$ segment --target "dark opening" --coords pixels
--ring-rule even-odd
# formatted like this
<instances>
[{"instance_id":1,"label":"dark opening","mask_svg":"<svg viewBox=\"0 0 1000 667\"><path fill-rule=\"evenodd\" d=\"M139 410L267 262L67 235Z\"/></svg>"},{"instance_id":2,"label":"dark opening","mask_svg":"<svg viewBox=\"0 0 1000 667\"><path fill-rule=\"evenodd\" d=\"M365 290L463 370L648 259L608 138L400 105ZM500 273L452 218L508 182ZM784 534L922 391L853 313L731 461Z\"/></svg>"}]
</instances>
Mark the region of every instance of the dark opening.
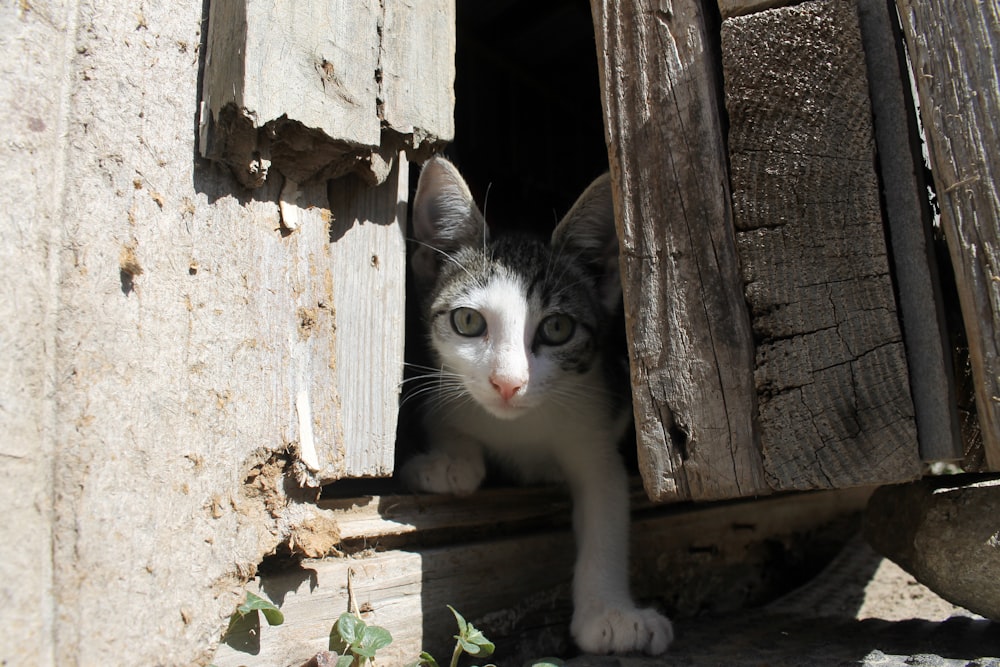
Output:
<instances>
[{"instance_id":1,"label":"dark opening","mask_svg":"<svg viewBox=\"0 0 1000 667\"><path fill-rule=\"evenodd\" d=\"M553 0L543 3L512 0L485 3L474 0L460 0L457 5L457 16L455 140L446 152L463 173L491 226L547 233L594 178L608 169L592 18L588 0Z\"/></svg>"}]
</instances>

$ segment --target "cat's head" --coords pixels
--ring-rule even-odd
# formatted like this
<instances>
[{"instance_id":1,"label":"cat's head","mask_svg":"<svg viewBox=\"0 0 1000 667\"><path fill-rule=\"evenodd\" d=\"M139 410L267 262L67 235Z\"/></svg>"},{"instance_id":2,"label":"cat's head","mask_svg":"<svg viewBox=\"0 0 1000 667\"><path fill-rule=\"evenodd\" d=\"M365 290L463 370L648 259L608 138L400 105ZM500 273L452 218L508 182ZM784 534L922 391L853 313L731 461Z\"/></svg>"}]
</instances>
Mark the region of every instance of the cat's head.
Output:
<instances>
[{"instance_id":1,"label":"cat's head","mask_svg":"<svg viewBox=\"0 0 1000 667\"><path fill-rule=\"evenodd\" d=\"M448 374L487 411L500 418L515 419L542 404L580 399L581 377L597 368L609 316L620 307L618 250L609 177L600 177L584 192L553 233L549 244L526 237L500 236L493 239L459 171L444 158L433 158L424 165L414 202L412 228L418 244L411 263L416 286L426 304L425 311L431 346Z\"/></svg>"}]
</instances>

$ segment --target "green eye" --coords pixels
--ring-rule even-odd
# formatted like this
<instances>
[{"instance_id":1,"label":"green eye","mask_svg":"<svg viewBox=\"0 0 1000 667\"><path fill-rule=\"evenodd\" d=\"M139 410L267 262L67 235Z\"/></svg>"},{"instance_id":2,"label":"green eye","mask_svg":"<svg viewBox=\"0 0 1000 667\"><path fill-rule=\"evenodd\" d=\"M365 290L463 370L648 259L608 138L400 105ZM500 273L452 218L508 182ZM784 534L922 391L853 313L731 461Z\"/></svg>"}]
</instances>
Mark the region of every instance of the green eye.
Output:
<instances>
[{"instance_id":1,"label":"green eye","mask_svg":"<svg viewBox=\"0 0 1000 667\"><path fill-rule=\"evenodd\" d=\"M451 311L451 321L453 329L460 335L468 337L477 337L482 335L486 330L486 322L482 314L472 308L462 307Z\"/></svg>"},{"instance_id":2,"label":"green eye","mask_svg":"<svg viewBox=\"0 0 1000 667\"><path fill-rule=\"evenodd\" d=\"M575 330L575 322L570 316L563 314L557 314L546 317L540 324L537 335L541 343L548 345L560 345L566 343L572 336Z\"/></svg>"}]
</instances>

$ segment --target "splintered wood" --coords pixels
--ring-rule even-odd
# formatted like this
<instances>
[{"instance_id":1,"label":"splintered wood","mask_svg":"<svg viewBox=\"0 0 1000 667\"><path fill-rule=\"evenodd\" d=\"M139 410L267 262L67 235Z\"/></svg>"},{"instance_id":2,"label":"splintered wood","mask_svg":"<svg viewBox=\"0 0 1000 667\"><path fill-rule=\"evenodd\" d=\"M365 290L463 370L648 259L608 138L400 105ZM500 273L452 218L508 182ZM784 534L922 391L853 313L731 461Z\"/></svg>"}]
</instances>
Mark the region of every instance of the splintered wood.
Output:
<instances>
[{"instance_id":1,"label":"splintered wood","mask_svg":"<svg viewBox=\"0 0 1000 667\"><path fill-rule=\"evenodd\" d=\"M245 187L260 188L272 167L296 182L334 178L354 172L372 183L382 183L389 173L380 155L407 148L412 159L427 155L453 136L455 15L454 0L429 0L416 6L396 0L335 0L323 3L287 3L256 0L235 0L210 3L207 48L198 143L202 156L227 164Z\"/></svg>"},{"instance_id":2,"label":"splintered wood","mask_svg":"<svg viewBox=\"0 0 1000 667\"><path fill-rule=\"evenodd\" d=\"M736 235L756 346L755 380L759 399L759 425L765 473L773 489L832 488L913 478L920 473L911 398L882 225L866 72L855 5L841 0L822 0L724 21L722 43Z\"/></svg>"},{"instance_id":3,"label":"splintered wood","mask_svg":"<svg viewBox=\"0 0 1000 667\"><path fill-rule=\"evenodd\" d=\"M592 0L610 163L620 229L622 272L631 361L640 468L650 497L659 500L727 498L767 493L754 434L753 350L749 323L743 301L732 233L723 136L717 111L716 80L702 4L689 0L676 1L668 11L652 0L620 2Z\"/></svg>"}]
</instances>

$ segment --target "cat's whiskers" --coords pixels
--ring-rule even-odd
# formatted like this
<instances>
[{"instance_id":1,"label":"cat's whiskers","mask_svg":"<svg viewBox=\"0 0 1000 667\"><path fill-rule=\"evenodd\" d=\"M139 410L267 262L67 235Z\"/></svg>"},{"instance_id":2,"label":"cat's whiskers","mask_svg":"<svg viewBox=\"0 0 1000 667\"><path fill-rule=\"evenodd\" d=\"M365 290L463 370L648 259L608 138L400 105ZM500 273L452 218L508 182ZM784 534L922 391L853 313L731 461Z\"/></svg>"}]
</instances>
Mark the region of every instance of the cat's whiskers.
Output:
<instances>
[{"instance_id":1,"label":"cat's whiskers","mask_svg":"<svg viewBox=\"0 0 1000 667\"><path fill-rule=\"evenodd\" d=\"M414 399L430 394L435 399L439 396L446 396L450 393L464 392L464 386L462 382L462 378L459 374L440 368L411 363L406 363L410 369L424 372L402 380L400 386L406 390L400 403L401 407ZM428 401L429 405L438 401Z\"/></svg>"},{"instance_id":2,"label":"cat's whiskers","mask_svg":"<svg viewBox=\"0 0 1000 667\"><path fill-rule=\"evenodd\" d=\"M552 399L554 404L564 407L576 409L583 402L592 402L596 400L604 407L610 409L617 404L625 404L629 398L620 393L603 387L596 387L588 383L565 380L551 385L547 391L547 395Z\"/></svg>"}]
</instances>

